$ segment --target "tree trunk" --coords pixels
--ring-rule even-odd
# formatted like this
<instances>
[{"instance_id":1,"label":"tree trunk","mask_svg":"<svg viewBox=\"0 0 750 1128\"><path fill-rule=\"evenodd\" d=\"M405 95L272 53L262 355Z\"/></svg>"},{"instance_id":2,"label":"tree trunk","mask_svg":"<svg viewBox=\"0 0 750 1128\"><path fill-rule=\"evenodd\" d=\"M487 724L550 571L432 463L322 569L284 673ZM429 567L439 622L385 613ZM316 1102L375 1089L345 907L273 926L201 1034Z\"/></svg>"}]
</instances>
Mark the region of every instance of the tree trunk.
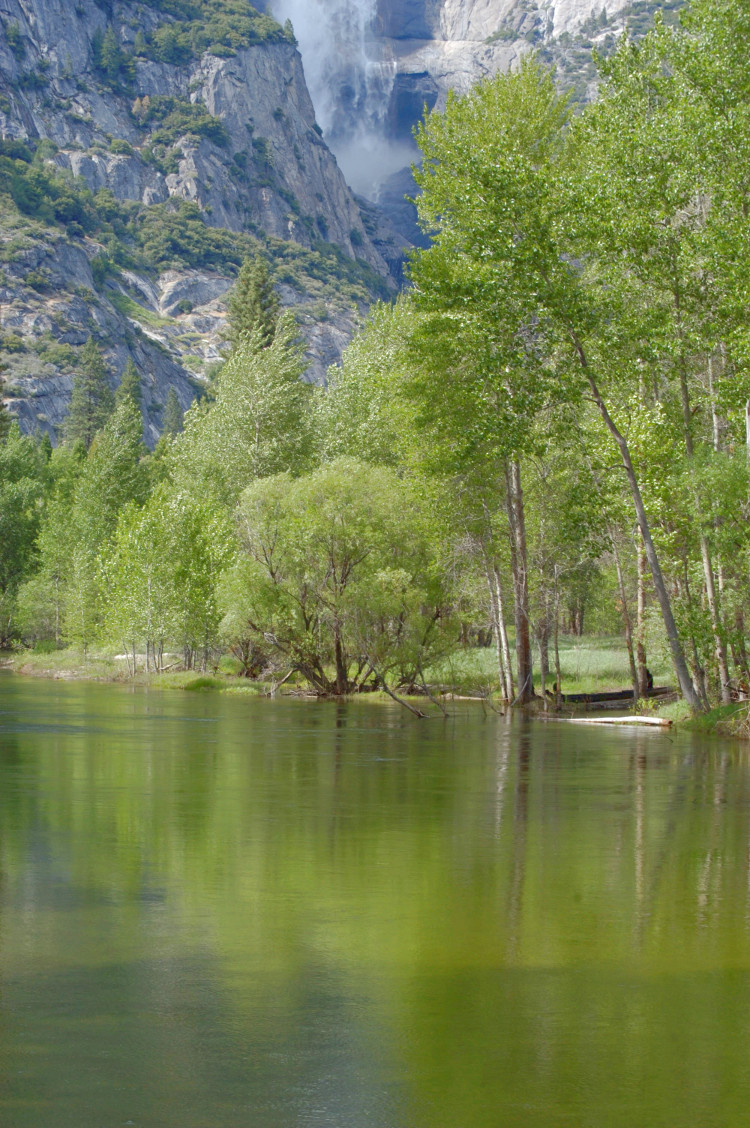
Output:
<instances>
[{"instance_id":1,"label":"tree trunk","mask_svg":"<svg viewBox=\"0 0 750 1128\"><path fill-rule=\"evenodd\" d=\"M555 564L554 577L554 646L555 670L555 697L556 707L559 708L561 704L561 666L559 648L559 598L558 575L558 566Z\"/></svg>"},{"instance_id":2,"label":"tree trunk","mask_svg":"<svg viewBox=\"0 0 750 1128\"><path fill-rule=\"evenodd\" d=\"M612 544L622 611L625 638L631 674L631 681L633 686L634 704L636 704L640 695L640 686L634 651L632 625L628 605L621 560L616 543L613 530L609 529Z\"/></svg>"},{"instance_id":3,"label":"tree trunk","mask_svg":"<svg viewBox=\"0 0 750 1128\"><path fill-rule=\"evenodd\" d=\"M544 614L537 627L537 641L539 649L540 663L540 672L541 694L546 707L546 688L549 675L549 621L548 610L545 606Z\"/></svg>"},{"instance_id":4,"label":"tree trunk","mask_svg":"<svg viewBox=\"0 0 750 1128\"><path fill-rule=\"evenodd\" d=\"M587 376L592 395L607 428L618 446L630 489L642 538L665 628L675 671L682 695L693 710L700 710L701 704L692 682L677 629L659 560L652 538L643 500L633 466L627 441L615 424L603 400L595 381L588 371L584 352L579 348L579 355Z\"/></svg>"},{"instance_id":5,"label":"tree trunk","mask_svg":"<svg viewBox=\"0 0 750 1128\"><path fill-rule=\"evenodd\" d=\"M735 615L735 629L736 641L734 647L734 658L735 664L744 682L746 695L750 690L750 666L747 653L745 637L745 627L744 614L741 608L737 608Z\"/></svg>"},{"instance_id":6,"label":"tree trunk","mask_svg":"<svg viewBox=\"0 0 750 1128\"><path fill-rule=\"evenodd\" d=\"M341 640L339 624L337 622L334 627L334 644L336 675L336 696L344 696L348 691L348 684L346 664L344 658L343 648Z\"/></svg>"},{"instance_id":7,"label":"tree trunk","mask_svg":"<svg viewBox=\"0 0 750 1128\"><path fill-rule=\"evenodd\" d=\"M636 659L639 697L646 697L649 686L649 673L647 667L647 659L645 645L645 599L646 593L645 586L647 570L647 562L641 539L639 537L637 547L638 582L637 593L637 620Z\"/></svg>"},{"instance_id":8,"label":"tree trunk","mask_svg":"<svg viewBox=\"0 0 750 1128\"><path fill-rule=\"evenodd\" d=\"M699 526L699 540L704 577L705 590L710 616L722 702L727 705L731 699L729 689L729 675L725 644L715 587L713 570L708 542L701 524L702 502L693 475L694 448L692 436L692 416L686 374L683 366L680 375L680 383L684 438L687 456L691 469L693 501Z\"/></svg>"},{"instance_id":9,"label":"tree trunk","mask_svg":"<svg viewBox=\"0 0 750 1128\"><path fill-rule=\"evenodd\" d=\"M507 485L507 505L511 536L511 563L513 575L518 691L514 704L525 704L531 701L534 695L533 680L533 666L529 618L527 552L523 495L519 462L514 460L506 467Z\"/></svg>"},{"instance_id":10,"label":"tree trunk","mask_svg":"<svg viewBox=\"0 0 750 1128\"><path fill-rule=\"evenodd\" d=\"M505 621L503 594L499 570L495 567L493 571L494 584L498 606L500 633L505 674L505 691L508 704L512 702L514 695L514 683L512 661L508 636Z\"/></svg>"},{"instance_id":11,"label":"tree trunk","mask_svg":"<svg viewBox=\"0 0 750 1128\"><path fill-rule=\"evenodd\" d=\"M510 696L508 690L508 665L506 659L507 636L504 625L503 618L502 592L497 575L497 571L485 554L485 573L489 591L493 630L496 646L497 661L500 690L507 704L512 700L512 689ZM505 647L502 641L505 635Z\"/></svg>"}]
</instances>

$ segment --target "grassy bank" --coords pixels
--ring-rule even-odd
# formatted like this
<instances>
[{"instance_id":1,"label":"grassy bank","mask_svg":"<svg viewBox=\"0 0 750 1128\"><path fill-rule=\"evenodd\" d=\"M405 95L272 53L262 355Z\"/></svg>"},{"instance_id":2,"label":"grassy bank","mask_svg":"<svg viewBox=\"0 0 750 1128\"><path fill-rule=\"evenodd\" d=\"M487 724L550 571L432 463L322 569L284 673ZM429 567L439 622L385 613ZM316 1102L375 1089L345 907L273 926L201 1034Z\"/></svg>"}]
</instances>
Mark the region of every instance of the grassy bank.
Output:
<instances>
[{"instance_id":1,"label":"grassy bank","mask_svg":"<svg viewBox=\"0 0 750 1128\"><path fill-rule=\"evenodd\" d=\"M196 671L170 670L162 674L147 673L142 667L133 678L125 660L98 651L84 656L72 650L47 652L21 651L0 656L0 666L23 675L66 680L88 680L196 692L210 691L257 696L266 694L274 688L270 681L251 681L237 675L237 665L230 657L223 658L217 669L205 674ZM561 640L560 653L564 693L584 693L626 689L631 686L627 654L621 640L614 638L590 637L581 639L567 638ZM493 649L462 648L425 671L428 685L459 696L486 696L495 692L497 687L496 657ZM750 710L747 702L717 707L695 718L683 701L674 701L657 709L660 714L686 730L750 740ZM656 684L670 684L671 671L654 663L651 668ZM281 692L306 693L307 687L302 679L288 681ZM384 693L366 694L366 700L389 700ZM656 702L642 703L644 711L657 708ZM539 693L540 683L537 675L535 686Z\"/></svg>"},{"instance_id":2,"label":"grassy bank","mask_svg":"<svg viewBox=\"0 0 750 1128\"><path fill-rule=\"evenodd\" d=\"M268 691L270 684L261 681L255 682L236 677L231 669L221 669L207 676L194 670L168 671L158 675L139 668L135 676L130 673L125 660L101 653L91 653L86 656L71 650L61 650L48 653L22 651L0 657L0 667L27 676L64 680L83 680L195 691L214 690L258 695Z\"/></svg>"},{"instance_id":3,"label":"grassy bank","mask_svg":"<svg viewBox=\"0 0 750 1128\"><path fill-rule=\"evenodd\" d=\"M190 671L171 670L159 675L146 672L141 666L134 678L130 673L126 660L101 651L91 651L85 657L75 650L45 651L20 650L0 658L0 664L23 675L64 679L79 679L147 685L157 684L166 688L205 689L262 693L270 689L270 683L249 681L237 676L237 665L231 657L224 656L216 669L207 674ZM630 675L627 654L621 640L614 638L592 637L583 639L563 638L560 645L563 693L582 693L630 688ZM429 685L454 694L487 696L496 692L498 684L497 661L494 648L457 648L454 653L426 670L425 675ZM652 671L657 682L668 682L670 671L654 667ZM290 681L287 688L304 689L302 679L297 683ZM534 683L538 693L542 689L538 672Z\"/></svg>"}]
</instances>

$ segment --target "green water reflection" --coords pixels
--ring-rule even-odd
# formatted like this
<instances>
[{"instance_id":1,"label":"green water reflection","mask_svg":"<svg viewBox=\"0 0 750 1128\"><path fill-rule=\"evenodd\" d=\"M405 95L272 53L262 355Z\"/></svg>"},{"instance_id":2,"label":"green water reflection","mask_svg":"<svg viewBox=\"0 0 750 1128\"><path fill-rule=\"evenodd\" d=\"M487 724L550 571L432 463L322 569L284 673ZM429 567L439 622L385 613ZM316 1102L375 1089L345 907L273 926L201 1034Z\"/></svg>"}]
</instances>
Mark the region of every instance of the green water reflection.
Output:
<instances>
[{"instance_id":1,"label":"green water reflection","mask_svg":"<svg viewBox=\"0 0 750 1128\"><path fill-rule=\"evenodd\" d=\"M128 1123L156 1128L494 1128L735 1126L750 1124L750 767L743 747L665 734L503 721L474 711L422 724L390 707L259 701L28 681L0 678L0 1124L5 1128L111 1128Z\"/></svg>"}]
</instances>

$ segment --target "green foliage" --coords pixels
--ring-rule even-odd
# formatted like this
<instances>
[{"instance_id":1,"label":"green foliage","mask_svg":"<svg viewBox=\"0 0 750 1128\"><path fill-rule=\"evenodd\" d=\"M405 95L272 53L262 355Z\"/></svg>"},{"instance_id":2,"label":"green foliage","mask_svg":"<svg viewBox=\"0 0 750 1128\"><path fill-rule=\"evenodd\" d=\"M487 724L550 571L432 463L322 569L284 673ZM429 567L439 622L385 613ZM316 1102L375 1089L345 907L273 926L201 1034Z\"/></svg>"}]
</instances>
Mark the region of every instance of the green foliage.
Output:
<instances>
[{"instance_id":1,"label":"green foliage","mask_svg":"<svg viewBox=\"0 0 750 1128\"><path fill-rule=\"evenodd\" d=\"M107 381L107 371L101 352L91 336L80 353L73 383L73 389L69 411L65 424L66 440L71 443L80 441L88 448L99 430L104 426L108 419L113 407L113 397Z\"/></svg>"},{"instance_id":2,"label":"green foliage","mask_svg":"<svg viewBox=\"0 0 750 1128\"><path fill-rule=\"evenodd\" d=\"M262 349L268 347L273 340L280 311L280 302L275 292L265 258L258 257L244 261L227 303L228 311L227 322L229 342L234 347L246 339L256 337Z\"/></svg>"},{"instance_id":3,"label":"green foliage","mask_svg":"<svg viewBox=\"0 0 750 1128\"><path fill-rule=\"evenodd\" d=\"M297 669L320 693L348 693L372 675L409 682L438 643L442 592L430 562L430 541L415 497L390 469L372 467L344 458L296 479L284 474L255 482L242 495L239 511L239 530L243 556L224 584L224 599L232 611L224 632L240 623L259 640L268 639L290 669Z\"/></svg>"},{"instance_id":4,"label":"green foliage","mask_svg":"<svg viewBox=\"0 0 750 1128\"><path fill-rule=\"evenodd\" d=\"M267 42L294 42L293 34L264 13L260 13L244 0L147 0L149 6L174 18L175 22L161 23L147 42L140 47L141 52L158 61L179 65L200 56L206 51L222 56L234 54L236 50Z\"/></svg>"},{"instance_id":5,"label":"green foliage","mask_svg":"<svg viewBox=\"0 0 750 1128\"><path fill-rule=\"evenodd\" d=\"M74 178L48 165L29 162L25 153L15 157L0 154L0 192L7 195L20 212L50 224L55 223L64 226L72 236L95 231L99 223L94 199L83 180Z\"/></svg>"},{"instance_id":6,"label":"green foliage","mask_svg":"<svg viewBox=\"0 0 750 1128\"><path fill-rule=\"evenodd\" d=\"M182 409L174 387L170 387L165 404L162 431L162 435L172 439L184 429L184 413Z\"/></svg>"},{"instance_id":7,"label":"green foliage","mask_svg":"<svg viewBox=\"0 0 750 1128\"><path fill-rule=\"evenodd\" d=\"M119 45L113 25L109 23L103 35L98 28L93 34L91 48L94 68L103 82L116 92L121 92L129 86L135 75L135 69L132 57L122 50Z\"/></svg>"},{"instance_id":8,"label":"green foliage","mask_svg":"<svg viewBox=\"0 0 750 1128\"><path fill-rule=\"evenodd\" d=\"M31 438L21 435L17 424L13 422L0 444L0 647L4 646L16 635L15 602L19 587L35 566L37 551L36 540L41 512L40 505L44 490L44 460L36 444Z\"/></svg>"},{"instance_id":9,"label":"green foliage","mask_svg":"<svg viewBox=\"0 0 750 1128\"><path fill-rule=\"evenodd\" d=\"M329 369L327 390L316 397L316 429L322 459L326 461L342 456L349 456L375 464L395 466L403 459L405 450L403 413L394 392L405 365L404 346L414 325L414 309L409 301L401 299L394 306L378 305L371 310L367 323L344 352L341 366Z\"/></svg>"},{"instance_id":10,"label":"green foliage","mask_svg":"<svg viewBox=\"0 0 750 1128\"><path fill-rule=\"evenodd\" d=\"M18 608L19 626L24 638L29 640L48 639L59 645L63 637L63 627L68 599L68 587L73 571L73 560L78 542L77 532L72 519L73 504L77 486L86 462L86 450L81 442L69 446L59 446L52 453L47 469L47 491L46 504L42 515L37 544L39 566L37 574L24 584L19 593Z\"/></svg>"},{"instance_id":11,"label":"green foliage","mask_svg":"<svg viewBox=\"0 0 750 1128\"><path fill-rule=\"evenodd\" d=\"M148 492L148 477L143 461L142 421L140 412L131 396L121 399L92 445L73 498L73 523L76 528L79 541L95 553L113 532L121 510L130 502L144 503Z\"/></svg>"},{"instance_id":12,"label":"green foliage","mask_svg":"<svg viewBox=\"0 0 750 1128\"><path fill-rule=\"evenodd\" d=\"M0 375L0 445L4 444L8 436L12 422L10 414L3 398L4 392L4 381Z\"/></svg>"},{"instance_id":13,"label":"green foliage","mask_svg":"<svg viewBox=\"0 0 750 1128\"><path fill-rule=\"evenodd\" d=\"M116 392L115 400L116 404L128 399L133 403L139 412L142 410L142 391L140 374L132 359L129 359L123 371L120 382Z\"/></svg>"},{"instance_id":14,"label":"green foliage","mask_svg":"<svg viewBox=\"0 0 750 1128\"><path fill-rule=\"evenodd\" d=\"M129 651L144 642L156 653L162 650L165 641L178 645L191 654L200 651L204 668L209 651L215 645L220 617L215 594L217 582L233 551L231 529L223 514L209 503L181 495L162 484L153 494L144 508L129 506L122 511L113 542L103 561L103 582L107 595L107 608L104 621L104 636Z\"/></svg>"},{"instance_id":15,"label":"green foliage","mask_svg":"<svg viewBox=\"0 0 750 1128\"><path fill-rule=\"evenodd\" d=\"M5 26L5 34L7 42L14 56L19 63L22 61L25 55L25 46L22 34L17 21L10 21Z\"/></svg>"},{"instance_id":16,"label":"green foliage","mask_svg":"<svg viewBox=\"0 0 750 1128\"><path fill-rule=\"evenodd\" d=\"M243 258L242 238L227 230L208 226L198 206L191 201L181 201L177 204L169 202L149 208L143 215L138 227L137 236L140 250L146 260L156 269L165 269L185 267L223 269L231 265L239 265Z\"/></svg>"},{"instance_id":17,"label":"green foliage","mask_svg":"<svg viewBox=\"0 0 750 1128\"><path fill-rule=\"evenodd\" d=\"M300 471L307 465L311 450L309 413L310 389L300 378L304 370L303 345L298 341L294 319L287 313L280 319L275 339L269 347L261 348L257 337L241 343L222 368L215 385L215 401L209 405L196 402L186 415L184 432L177 437L174 446L174 471L177 481L197 496L209 492L226 501L234 500L252 480L288 470Z\"/></svg>"},{"instance_id":18,"label":"green foliage","mask_svg":"<svg viewBox=\"0 0 750 1128\"><path fill-rule=\"evenodd\" d=\"M220 119L210 115L202 104L170 96L146 96L142 99L137 99L133 107L133 116L144 126L158 125L151 133L151 142L157 145L170 146L182 136L187 135L206 138L218 146L227 146L229 139L228 134Z\"/></svg>"}]
</instances>

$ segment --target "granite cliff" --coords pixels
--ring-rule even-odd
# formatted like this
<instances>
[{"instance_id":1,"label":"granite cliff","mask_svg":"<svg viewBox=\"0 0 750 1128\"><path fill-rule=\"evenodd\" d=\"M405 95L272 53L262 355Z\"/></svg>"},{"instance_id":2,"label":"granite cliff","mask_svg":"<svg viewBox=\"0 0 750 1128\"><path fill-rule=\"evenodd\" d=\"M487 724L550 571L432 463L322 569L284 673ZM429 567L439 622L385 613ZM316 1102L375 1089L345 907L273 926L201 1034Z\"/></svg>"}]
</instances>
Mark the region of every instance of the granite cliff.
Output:
<instances>
[{"instance_id":1,"label":"granite cliff","mask_svg":"<svg viewBox=\"0 0 750 1128\"><path fill-rule=\"evenodd\" d=\"M151 0L147 3L73 0L0 0L0 347L10 405L25 427L43 425L54 435L66 412L77 350L92 332L104 347L115 385L129 356L142 372L147 439L156 439L167 391L173 384L184 407L189 404L211 364L219 360L226 294L244 254L260 249L268 253L284 303L297 305L310 346L311 378L320 379L351 335L358 308L396 288L404 244L372 210L356 202L318 127L292 33L250 7L216 0Z\"/></svg>"}]
</instances>

